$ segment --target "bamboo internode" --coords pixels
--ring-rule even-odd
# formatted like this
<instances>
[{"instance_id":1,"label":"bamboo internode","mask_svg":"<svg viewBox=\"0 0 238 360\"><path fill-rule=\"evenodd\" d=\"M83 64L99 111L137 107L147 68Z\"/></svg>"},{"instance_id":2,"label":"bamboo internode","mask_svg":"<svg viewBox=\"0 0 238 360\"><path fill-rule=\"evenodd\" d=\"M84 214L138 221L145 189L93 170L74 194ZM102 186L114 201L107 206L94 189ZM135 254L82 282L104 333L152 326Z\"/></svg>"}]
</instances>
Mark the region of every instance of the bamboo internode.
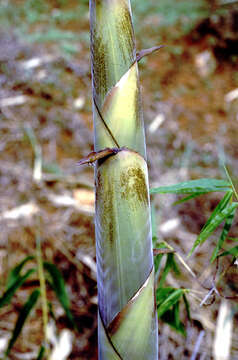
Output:
<instances>
[{"instance_id":1,"label":"bamboo internode","mask_svg":"<svg viewBox=\"0 0 238 360\"><path fill-rule=\"evenodd\" d=\"M98 298L99 309L98 320L99 359L104 360L110 359L137 360L154 360L158 358L157 317L154 292L154 277L148 177L143 120L141 107L138 74L137 58L134 43L134 36L131 18L130 2L126 0L90 0L91 47L95 152L85 162L96 161L95 171L96 203L95 225L97 264Z\"/></svg>"}]
</instances>

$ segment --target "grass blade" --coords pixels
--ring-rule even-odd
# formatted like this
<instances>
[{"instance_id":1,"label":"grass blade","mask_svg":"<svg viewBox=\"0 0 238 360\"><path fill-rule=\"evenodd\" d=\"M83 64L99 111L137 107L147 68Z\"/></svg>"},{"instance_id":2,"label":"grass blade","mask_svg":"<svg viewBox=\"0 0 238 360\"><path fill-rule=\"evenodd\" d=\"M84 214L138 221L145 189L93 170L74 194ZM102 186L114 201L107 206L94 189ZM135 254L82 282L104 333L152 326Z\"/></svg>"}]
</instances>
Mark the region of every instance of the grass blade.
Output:
<instances>
[{"instance_id":1,"label":"grass blade","mask_svg":"<svg viewBox=\"0 0 238 360\"><path fill-rule=\"evenodd\" d=\"M76 327L76 325L72 314L70 310L70 301L66 292L64 280L60 272L57 267L53 264L48 262L44 262L44 269L49 273L50 277L51 278L49 282L56 295L66 314L73 327Z\"/></svg>"},{"instance_id":2,"label":"grass blade","mask_svg":"<svg viewBox=\"0 0 238 360\"><path fill-rule=\"evenodd\" d=\"M40 291L41 290L37 289L33 291L24 305L20 313L18 318L11 338L9 342L8 347L6 351L6 356L10 353L11 349L18 337L26 320L32 309L35 305L37 301L40 294Z\"/></svg>"},{"instance_id":3,"label":"grass blade","mask_svg":"<svg viewBox=\"0 0 238 360\"><path fill-rule=\"evenodd\" d=\"M19 276L22 269L27 262L35 258L33 257L35 256L27 256L16 266L11 270L7 279L6 288L6 290L10 288L15 282L19 280Z\"/></svg>"},{"instance_id":4,"label":"grass blade","mask_svg":"<svg viewBox=\"0 0 238 360\"><path fill-rule=\"evenodd\" d=\"M44 357L45 351L45 347L42 345L40 348L38 355L36 360L42 360Z\"/></svg>"},{"instance_id":5,"label":"grass blade","mask_svg":"<svg viewBox=\"0 0 238 360\"><path fill-rule=\"evenodd\" d=\"M8 304L18 288L22 286L23 283L27 280L30 275L36 271L36 269L31 269L27 271L25 275L21 276L18 276L13 284L9 287L8 288L0 299L0 308L7 304Z\"/></svg>"},{"instance_id":6,"label":"grass blade","mask_svg":"<svg viewBox=\"0 0 238 360\"><path fill-rule=\"evenodd\" d=\"M231 189L231 185L230 182L224 180L216 179L202 178L204 179L192 180L188 181L169 186L163 186L155 188L150 189L150 193L153 194L159 193L162 194L169 194L167 193L176 194L202 194L210 192L218 192L227 191Z\"/></svg>"}]
</instances>

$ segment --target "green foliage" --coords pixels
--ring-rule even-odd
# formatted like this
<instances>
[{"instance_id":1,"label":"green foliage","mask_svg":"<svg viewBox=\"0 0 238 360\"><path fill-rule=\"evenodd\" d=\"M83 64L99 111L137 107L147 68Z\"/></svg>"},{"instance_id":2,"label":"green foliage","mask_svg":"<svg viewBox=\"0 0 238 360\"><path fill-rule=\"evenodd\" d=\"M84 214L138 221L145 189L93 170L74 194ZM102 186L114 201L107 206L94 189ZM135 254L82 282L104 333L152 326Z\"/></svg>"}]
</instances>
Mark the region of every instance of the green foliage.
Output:
<instances>
[{"instance_id":1,"label":"green foliage","mask_svg":"<svg viewBox=\"0 0 238 360\"><path fill-rule=\"evenodd\" d=\"M24 275L20 276L20 275L16 277L14 282L12 283L10 287L8 287L0 299L0 308L7 304L9 304L17 289L22 286L29 277L30 275L36 271L36 269L31 269L27 271L26 272Z\"/></svg>"},{"instance_id":2,"label":"green foliage","mask_svg":"<svg viewBox=\"0 0 238 360\"><path fill-rule=\"evenodd\" d=\"M6 355L8 355L9 354L12 347L20 334L21 331L27 318L34 306L35 306L40 294L40 290L39 289L35 289L28 298L21 310L14 329L6 351Z\"/></svg>"},{"instance_id":3,"label":"green foliage","mask_svg":"<svg viewBox=\"0 0 238 360\"><path fill-rule=\"evenodd\" d=\"M151 195L157 193L164 194L187 194L188 196L176 202L176 204L190 200L198 196L213 192L226 192L223 198L214 210L202 229L188 255L189 256L191 255L197 246L203 244L224 220L223 229L221 235L213 252L210 261L212 262L219 256L219 252L223 245L226 239L234 218L236 210L238 206L238 202L232 202L232 196L238 197L236 191L227 171L226 171L229 181L214 179L200 179L183 182L173 185L154 188L150 190Z\"/></svg>"},{"instance_id":4,"label":"green foliage","mask_svg":"<svg viewBox=\"0 0 238 360\"><path fill-rule=\"evenodd\" d=\"M42 360L44 357L45 351L45 347L43 346L41 346L36 360Z\"/></svg>"},{"instance_id":5,"label":"green foliage","mask_svg":"<svg viewBox=\"0 0 238 360\"><path fill-rule=\"evenodd\" d=\"M174 258L174 254L168 254L167 257L166 263L164 268L160 279L159 285L161 288L164 284L165 280L167 276L170 271L174 271L178 276L180 272Z\"/></svg>"},{"instance_id":6,"label":"green foliage","mask_svg":"<svg viewBox=\"0 0 238 360\"><path fill-rule=\"evenodd\" d=\"M73 326L76 327L76 325L72 314L70 310L70 301L66 292L64 280L60 272L57 267L53 264L48 262L44 262L44 268L48 273L50 275L50 279L48 279L48 281L51 287L54 291L56 295L68 318Z\"/></svg>"},{"instance_id":7,"label":"green foliage","mask_svg":"<svg viewBox=\"0 0 238 360\"><path fill-rule=\"evenodd\" d=\"M7 279L6 288L7 290L15 283L19 281L21 271L25 264L29 261L34 259L36 257L32 256L27 256L27 257L23 259L20 263L11 270L9 274Z\"/></svg>"},{"instance_id":8,"label":"green foliage","mask_svg":"<svg viewBox=\"0 0 238 360\"><path fill-rule=\"evenodd\" d=\"M188 255L190 256L198 245L203 244L218 227L224 222L223 228L210 260L212 262L217 258L223 256L231 255L236 259L238 255L238 245L221 252L227 239L237 243L238 239L228 237L229 231L232 225L236 210L238 206L238 202L231 201L233 197L237 197L237 192L226 169L227 176L229 181L214 179L200 179L183 182L173 185L154 188L150 190L150 194L166 194L189 195L174 203L176 204L190 200L198 196L213 192L225 192L224 196L213 211L203 227ZM186 309L188 320L190 317L189 304L186 297L187 289L177 289L164 286L166 278L170 270L177 271L177 266L174 260L174 254L168 254L166 262L160 277L159 285L156 294L158 316L163 321L167 323L174 329L183 335L186 334L184 325L181 321L179 315L179 308L182 298ZM158 249L167 245L161 242L156 246L157 239L156 235L155 216L152 211L153 243ZM158 254L154 260L156 272L158 271L162 258L165 254Z\"/></svg>"},{"instance_id":9,"label":"green foliage","mask_svg":"<svg viewBox=\"0 0 238 360\"><path fill-rule=\"evenodd\" d=\"M180 300L183 299L184 301L185 293L189 291L186 289L177 289L169 287L164 288L158 288L156 293L157 305L157 309L158 317L162 320L170 325L174 329L178 332L185 336L186 334L185 327L180 318L179 310L180 304ZM188 302L185 303L188 305Z\"/></svg>"},{"instance_id":10,"label":"green foliage","mask_svg":"<svg viewBox=\"0 0 238 360\"><path fill-rule=\"evenodd\" d=\"M185 307L187 314L187 316L190 320L189 305L185 294L189 290L182 289L178 289L164 286L168 274L171 270L177 275L181 274L180 273L178 266L174 258L174 254L167 254L167 257L165 265L162 271L156 292L156 300L158 317L164 322L168 324L172 328L184 336L186 335L185 327L180 318L180 311L179 311L181 299L184 301ZM165 254L159 254L154 257L154 265L156 275L159 271L160 264L162 259ZM156 243L157 237L154 232L154 244L156 249L167 248L166 244L162 242ZM152 230L154 227L152 225ZM152 222L153 225L153 219Z\"/></svg>"},{"instance_id":11,"label":"green foliage","mask_svg":"<svg viewBox=\"0 0 238 360\"><path fill-rule=\"evenodd\" d=\"M189 318L189 304L185 294L190 290L184 289L178 289L170 287L159 287L156 292L156 296L157 308L158 317L163 321L167 323L175 330L185 336L186 334L185 327L183 323L180 318L180 303L182 299L184 303Z\"/></svg>"},{"instance_id":12,"label":"green foliage","mask_svg":"<svg viewBox=\"0 0 238 360\"><path fill-rule=\"evenodd\" d=\"M179 333L184 336L186 336L186 333L185 326L180 319L179 315L180 307L180 303L178 300L172 307L172 308L168 310L161 316L161 320L168 324L175 330Z\"/></svg>"},{"instance_id":13,"label":"green foliage","mask_svg":"<svg viewBox=\"0 0 238 360\"><path fill-rule=\"evenodd\" d=\"M234 211L230 213L230 215L226 218L224 226L220 237L214 250L211 258L211 262L212 262L217 258L218 254L224 243L226 239L232 224L234 218L235 212L235 208Z\"/></svg>"},{"instance_id":14,"label":"green foliage","mask_svg":"<svg viewBox=\"0 0 238 360\"><path fill-rule=\"evenodd\" d=\"M26 264L35 259L35 256L27 256L18 264L10 271L7 281L6 286L6 290L0 298L0 308L5 305L10 304L12 298L16 293L16 292L29 278L32 274L36 272L36 268L31 268L22 273ZM70 310L70 301L66 292L64 280L60 272L57 267L53 264L48 262L44 262L44 268L49 276L48 281L55 294L64 310L70 322L74 328L77 328L75 321L72 314ZM35 306L37 301L40 294L40 288L35 288L23 306L20 312L14 329L6 351L6 357L10 352L12 347L20 334L25 322L31 311ZM44 354L44 348L43 345L40 349L38 356L38 359L42 359Z\"/></svg>"},{"instance_id":15,"label":"green foliage","mask_svg":"<svg viewBox=\"0 0 238 360\"><path fill-rule=\"evenodd\" d=\"M238 207L238 203L234 202L230 205L227 203L225 203L225 197L229 197L230 196L229 191L215 209L206 223L197 238L190 252L189 251L189 256L190 256L198 245L203 243L214 231L223 221L228 219L229 218L233 215L234 217L234 213L237 207ZM225 235L225 230L224 233Z\"/></svg>"},{"instance_id":16,"label":"green foliage","mask_svg":"<svg viewBox=\"0 0 238 360\"><path fill-rule=\"evenodd\" d=\"M182 295L183 295L184 291L183 289L177 289L169 287L164 288L160 287L159 287L156 292L156 294L158 314L159 317L163 315L170 307L176 304Z\"/></svg>"},{"instance_id":17,"label":"green foliage","mask_svg":"<svg viewBox=\"0 0 238 360\"><path fill-rule=\"evenodd\" d=\"M164 194L172 193L175 194L189 194L199 196L199 195L211 192L220 192L227 191L231 189L231 185L228 181L217 179L212 179L202 178L204 179L194 180L188 181L169 186L164 186L150 189L150 193L153 194L157 193Z\"/></svg>"},{"instance_id":18,"label":"green foliage","mask_svg":"<svg viewBox=\"0 0 238 360\"><path fill-rule=\"evenodd\" d=\"M232 256L237 257L238 255L238 246L235 246L231 248L230 249L223 252L218 256L234 255Z\"/></svg>"}]
</instances>

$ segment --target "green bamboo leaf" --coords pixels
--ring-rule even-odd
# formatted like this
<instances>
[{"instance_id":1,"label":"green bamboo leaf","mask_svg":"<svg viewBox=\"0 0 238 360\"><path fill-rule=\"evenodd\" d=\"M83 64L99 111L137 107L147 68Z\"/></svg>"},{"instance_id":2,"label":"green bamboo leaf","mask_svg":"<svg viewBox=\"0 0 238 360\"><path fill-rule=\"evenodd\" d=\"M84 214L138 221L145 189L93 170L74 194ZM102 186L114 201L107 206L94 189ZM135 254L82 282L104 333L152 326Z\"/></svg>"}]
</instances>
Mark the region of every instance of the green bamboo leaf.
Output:
<instances>
[{"instance_id":1,"label":"green bamboo leaf","mask_svg":"<svg viewBox=\"0 0 238 360\"><path fill-rule=\"evenodd\" d=\"M230 216L231 213L238 207L238 203L237 202L233 202L232 204L226 207L215 215L209 222L210 223L206 226L205 226L201 233L199 234L191 250L188 255L189 256L193 253L194 249L200 244L204 243L205 241L212 233L226 218Z\"/></svg>"},{"instance_id":2,"label":"green bamboo leaf","mask_svg":"<svg viewBox=\"0 0 238 360\"><path fill-rule=\"evenodd\" d=\"M236 247L232 247L231 249L227 250L219 255L219 257L229 255L234 255L232 256L237 257L238 255L238 246L234 246Z\"/></svg>"},{"instance_id":3,"label":"green bamboo leaf","mask_svg":"<svg viewBox=\"0 0 238 360\"><path fill-rule=\"evenodd\" d=\"M210 260L211 263L215 260L218 255L219 251L222 247L224 242L226 239L232 224L234 217L236 209L234 209L234 211L226 218L225 222L221 235L215 248L213 252L212 256Z\"/></svg>"},{"instance_id":4,"label":"green bamboo leaf","mask_svg":"<svg viewBox=\"0 0 238 360\"><path fill-rule=\"evenodd\" d=\"M235 242L238 242L238 238L231 237L227 237L227 239Z\"/></svg>"},{"instance_id":5,"label":"green bamboo leaf","mask_svg":"<svg viewBox=\"0 0 238 360\"><path fill-rule=\"evenodd\" d=\"M0 308L5 305L8 304L18 288L22 286L23 283L27 280L30 275L36 271L36 269L30 269L22 276L19 275L12 284L4 293L0 299Z\"/></svg>"},{"instance_id":6,"label":"green bamboo leaf","mask_svg":"<svg viewBox=\"0 0 238 360\"><path fill-rule=\"evenodd\" d=\"M233 194L232 190L231 190L227 192L223 198L218 204L203 227L201 232L205 230L205 228L211 224L213 220L216 216L218 214L224 209L225 209L230 202Z\"/></svg>"},{"instance_id":7,"label":"green bamboo leaf","mask_svg":"<svg viewBox=\"0 0 238 360\"><path fill-rule=\"evenodd\" d=\"M182 289L173 289L172 293L160 304L157 307L158 318L159 317L160 317L176 303L177 303L186 290ZM155 296L159 298L159 294L155 294L157 295ZM157 292L159 290L158 288Z\"/></svg>"},{"instance_id":8,"label":"green bamboo leaf","mask_svg":"<svg viewBox=\"0 0 238 360\"><path fill-rule=\"evenodd\" d=\"M36 257L32 256L27 256L16 266L11 270L7 279L6 288L6 290L10 288L15 282L19 280L19 276L21 271L26 263L29 261L34 259Z\"/></svg>"},{"instance_id":9,"label":"green bamboo leaf","mask_svg":"<svg viewBox=\"0 0 238 360\"><path fill-rule=\"evenodd\" d=\"M49 282L56 295L66 314L71 323L74 327L76 327L76 323L75 322L72 314L70 310L70 301L66 292L64 280L60 272L57 267L53 264L48 262L44 262L43 265L44 265L44 269L49 273L50 277L51 278Z\"/></svg>"},{"instance_id":10,"label":"green bamboo leaf","mask_svg":"<svg viewBox=\"0 0 238 360\"><path fill-rule=\"evenodd\" d=\"M190 319L189 303L188 302L185 293L189 290L170 288L172 287L167 287L165 288L161 288L157 289L156 297L157 299L157 308L161 308L159 307L171 296L175 296L174 301L175 302L171 309L167 309L160 317L162 321L167 323L175 330L185 336L186 334L185 328L179 317L179 303L180 297L182 294L188 318ZM181 291L183 292L181 295ZM179 290L179 292L176 291Z\"/></svg>"},{"instance_id":11,"label":"green bamboo leaf","mask_svg":"<svg viewBox=\"0 0 238 360\"><path fill-rule=\"evenodd\" d=\"M177 205L188 201L202 195L206 194L208 192L197 192L193 194L192 194L177 201L173 203L173 205Z\"/></svg>"},{"instance_id":12,"label":"green bamboo leaf","mask_svg":"<svg viewBox=\"0 0 238 360\"><path fill-rule=\"evenodd\" d=\"M172 294L175 289L172 287L159 287L156 291L156 301L157 305L161 305L166 299L168 296Z\"/></svg>"},{"instance_id":13,"label":"green bamboo leaf","mask_svg":"<svg viewBox=\"0 0 238 360\"><path fill-rule=\"evenodd\" d=\"M202 178L204 179L192 180L188 181L169 186L163 186L155 188L150 189L150 193L153 194L159 193L162 194L172 193L177 194L198 194L198 193L202 194L210 192L216 192L227 191L231 189L231 185L230 182L224 180L216 179Z\"/></svg>"},{"instance_id":14,"label":"green bamboo leaf","mask_svg":"<svg viewBox=\"0 0 238 360\"><path fill-rule=\"evenodd\" d=\"M45 351L45 347L42 345L39 350L38 355L36 360L42 360L44 357Z\"/></svg>"},{"instance_id":15,"label":"green bamboo leaf","mask_svg":"<svg viewBox=\"0 0 238 360\"><path fill-rule=\"evenodd\" d=\"M18 318L11 338L8 345L6 352L6 356L8 356L10 352L12 347L17 339L19 335L26 320L32 309L35 305L37 301L40 294L40 290L36 288L28 298L21 311Z\"/></svg>"},{"instance_id":16,"label":"green bamboo leaf","mask_svg":"<svg viewBox=\"0 0 238 360\"><path fill-rule=\"evenodd\" d=\"M161 316L161 320L166 323L172 328L182 335L186 337L186 333L184 325L181 321L180 319L179 308L179 301L177 301L173 307L171 308L173 309L168 310Z\"/></svg>"},{"instance_id":17,"label":"green bamboo leaf","mask_svg":"<svg viewBox=\"0 0 238 360\"><path fill-rule=\"evenodd\" d=\"M178 303L177 301L171 310L174 312L174 322L175 328L179 328L179 326L181 322L180 323L179 310L179 304L180 306L179 300Z\"/></svg>"},{"instance_id":18,"label":"green bamboo leaf","mask_svg":"<svg viewBox=\"0 0 238 360\"><path fill-rule=\"evenodd\" d=\"M190 305L187 299L186 294L183 294L183 298L184 302L187 315L189 321L191 320L190 309Z\"/></svg>"},{"instance_id":19,"label":"green bamboo leaf","mask_svg":"<svg viewBox=\"0 0 238 360\"><path fill-rule=\"evenodd\" d=\"M174 254L167 254L167 258L165 266L163 270L159 284L160 287L162 287L170 270L175 270L173 271L177 274L179 274L179 270L176 263L174 259Z\"/></svg>"}]
</instances>

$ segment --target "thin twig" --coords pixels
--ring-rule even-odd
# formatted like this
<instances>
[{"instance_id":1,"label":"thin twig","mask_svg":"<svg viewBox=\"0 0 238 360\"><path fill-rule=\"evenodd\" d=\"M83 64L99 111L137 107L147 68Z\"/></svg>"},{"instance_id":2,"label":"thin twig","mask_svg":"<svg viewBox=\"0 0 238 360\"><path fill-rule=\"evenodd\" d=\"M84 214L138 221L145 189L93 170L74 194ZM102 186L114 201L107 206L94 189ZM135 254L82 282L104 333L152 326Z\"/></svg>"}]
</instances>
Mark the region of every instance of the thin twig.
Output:
<instances>
[{"instance_id":1,"label":"thin twig","mask_svg":"<svg viewBox=\"0 0 238 360\"><path fill-rule=\"evenodd\" d=\"M193 277L197 279L197 276L196 275L192 270L186 263L180 254L177 253L174 248L170 245L164 240L163 241L166 245L168 248L169 249L173 252L175 252L175 257L176 255L178 259L187 270Z\"/></svg>"},{"instance_id":2,"label":"thin twig","mask_svg":"<svg viewBox=\"0 0 238 360\"><path fill-rule=\"evenodd\" d=\"M199 334L195 344L193 353L190 359L191 360L195 360L197 356L199 349L201 345L201 343L203 339L205 332L203 329Z\"/></svg>"}]
</instances>

